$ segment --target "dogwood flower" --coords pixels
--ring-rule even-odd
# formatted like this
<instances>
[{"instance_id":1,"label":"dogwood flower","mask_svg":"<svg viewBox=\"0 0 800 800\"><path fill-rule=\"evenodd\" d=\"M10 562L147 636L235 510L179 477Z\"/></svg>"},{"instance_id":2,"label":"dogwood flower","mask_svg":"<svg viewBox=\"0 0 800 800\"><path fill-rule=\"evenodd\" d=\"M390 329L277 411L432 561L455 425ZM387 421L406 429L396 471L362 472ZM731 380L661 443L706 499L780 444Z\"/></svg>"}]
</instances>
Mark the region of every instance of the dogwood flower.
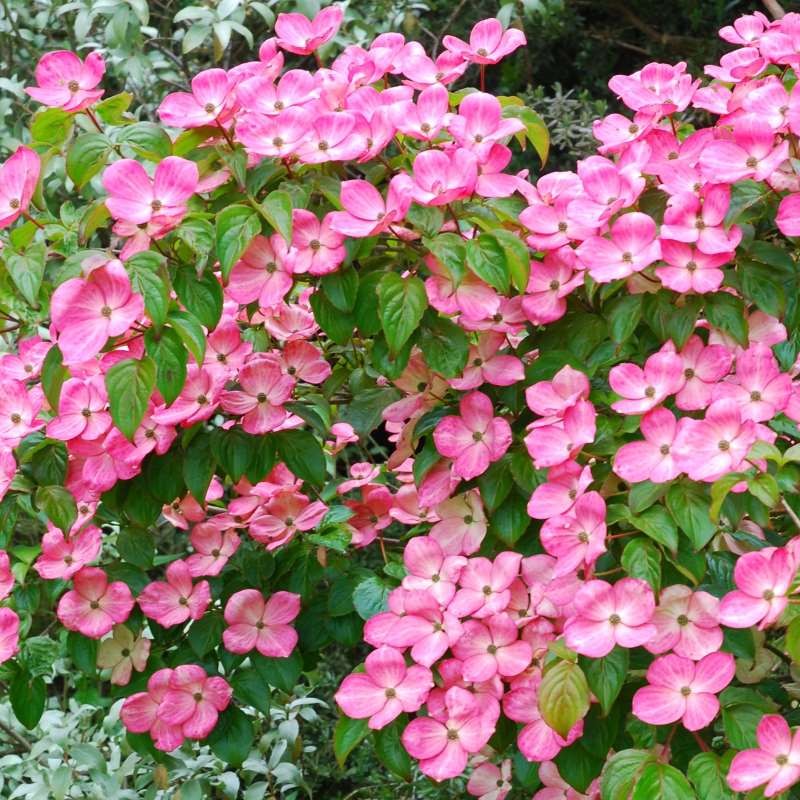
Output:
<instances>
[{"instance_id":1,"label":"dogwood flower","mask_svg":"<svg viewBox=\"0 0 800 800\"><path fill-rule=\"evenodd\" d=\"M185 561L177 560L169 564L166 571L166 581L150 582L140 593L137 601L144 614L165 628L181 624L189 619L198 620L203 616L211 600L210 587L206 580L193 584L191 573Z\"/></svg>"},{"instance_id":2,"label":"dogwood flower","mask_svg":"<svg viewBox=\"0 0 800 800\"><path fill-rule=\"evenodd\" d=\"M60 598L57 609L57 616L67 630L76 631L90 638L99 639L111 630L115 624L126 621L134 605L134 600L130 590L126 584L120 581L109 582L106 573L100 568L87 566L78 571L73 577L73 587Z\"/></svg>"},{"instance_id":3,"label":"dogwood flower","mask_svg":"<svg viewBox=\"0 0 800 800\"><path fill-rule=\"evenodd\" d=\"M79 112L90 106L102 97L104 91L96 89L105 73L105 65L102 55L96 51L89 53L84 62L72 51L58 50L44 54L37 63L34 74L38 86L25 88L25 92L35 100L50 107L58 108L71 113Z\"/></svg>"}]
</instances>

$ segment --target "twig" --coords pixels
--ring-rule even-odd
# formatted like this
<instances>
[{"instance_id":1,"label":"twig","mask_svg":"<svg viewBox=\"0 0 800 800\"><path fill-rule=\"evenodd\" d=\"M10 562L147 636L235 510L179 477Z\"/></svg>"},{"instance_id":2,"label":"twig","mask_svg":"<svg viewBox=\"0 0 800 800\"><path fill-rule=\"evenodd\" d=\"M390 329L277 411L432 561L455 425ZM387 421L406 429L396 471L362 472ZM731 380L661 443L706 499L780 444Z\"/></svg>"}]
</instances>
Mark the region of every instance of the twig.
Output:
<instances>
[{"instance_id":1,"label":"twig","mask_svg":"<svg viewBox=\"0 0 800 800\"><path fill-rule=\"evenodd\" d=\"M786 512L795 524L800 531L800 519L794 511L782 497L781 502L782 506Z\"/></svg>"},{"instance_id":2,"label":"twig","mask_svg":"<svg viewBox=\"0 0 800 800\"><path fill-rule=\"evenodd\" d=\"M785 11L778 0L762 0L764 6L771 16L776 20L784 17L786 12Z\"/></svg>"},{"instance_id":3,"label":"twig","mask_svg":"<svg viewBox=\"0 0 800 800\"><path fill-rule=\"evenodd\" d=\"M448 32L452 24L461 12L466 4L467 0L460 0L460 2L456 5L448 18L440 29L440 33L435 39L432 49L433 57L436 57L438 49L442 36Z\"/></svg>"},{"instance_id":4,"label":"twig","mask_svg":"<svg viewBox=\"0 0 800 800\"><path fill-rule=\"evenodd\" d=\"M0 728L4 731L21 746L27 751L31 751L31 744L27 740L1 720L0 721Z\"/></svg>"}]
</instances>

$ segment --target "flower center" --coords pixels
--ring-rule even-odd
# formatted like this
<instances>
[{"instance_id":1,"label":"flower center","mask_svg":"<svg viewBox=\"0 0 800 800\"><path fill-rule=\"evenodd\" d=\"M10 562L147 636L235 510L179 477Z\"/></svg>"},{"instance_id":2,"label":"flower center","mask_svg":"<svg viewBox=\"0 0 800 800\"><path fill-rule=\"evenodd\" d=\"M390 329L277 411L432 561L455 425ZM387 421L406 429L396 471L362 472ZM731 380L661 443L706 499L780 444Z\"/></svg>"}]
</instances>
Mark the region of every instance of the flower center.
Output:
<instances>
[{"instance_id":1,"label":"flower center","mask_svg":"<svg viewBox=\"0 0 800 800\"><path fill-rule=\"evenodd\" d=\"M288 526L292 526L293 525L295 521L293 517L287 517L285 520L285 524Z\"/></svg>"},{"instance_id":2,"label":"flower center","mask_svg":"<svg viewBox=\"0 0 800 800\"><path fill-rule=\"evenodd\" d=\"M255 625L255 627L259 630L263 630L265 626L264 622L260 619Z\"/></svg>"},{"instance_id":3,"label":"flower center","mask_svg":"<svg viewBox=\"0 0 800 800\"><path fill-rule=\"evenodd\" d=\"M662 455L667 455L670 453L670 449L669 445L665 444L664 444L660 446L659 451Z\"/></svg>"},{"instance_id":4,"label":"flower center","mask_svg":"<svg viewBox=\"0 0 800 800\"><path fill-rule=\"evenodd\" d=\"M71 565L74 561L74 559L72 555L66 555L63 559L63 560L67 565Z\"/></svg>"},{"instance_id":5,"label":"flower center","mask_svg":"<svg viewBox=\"0 0 800 800\"><path fill-rule=\"evenodd\" d=\"M655 396L656 392L655 387L651 386L647 386L644 392L645 397L652 398Z\"/></svg>"},{"instance_id":6,"label":"flower center","mask_svg":"<svg viewBox=\"0 0 800 800\"><path fill-rule=\"evenodd\" d=\"M385 691L385 695L387 699L392 699L396 697L396 690L393 688L387 688Z\"/></svg>"},{"instance_id":7,"label":"flower center","mask_svg":"<svg viewBox=\"0 0 800 800\"><path fill-rule=\"evenodd\" d=\"M692 272L696 271L698 267L697 263L694 261L689 261L686 265L686 269L687 271Z\"/></svg>"},{"instance_id":8,"label":"flower center","mask_svg":"<svg viewBox=\"0 0 800 800\"><path fill-rule=\"evenodd\" d=\"M475 358L473 361L473 366L478 367L482 366L484 361L480 358Z\"/></svg>"},{"instance_id":9,"label":"flower center","mask_svg":"<svg viewBox=\"0 0 800 800\"><path fill-rule=\"evenodd\" d=\"M549 285L549 289L552 291L557 291L560 287L560 282L556 280L552 280Z\"/></svg>"},{"instance_id":10,"label":"flower center","mask_svg":"<svg viewBox=\"0 0 800 800\"><path fill-rule=\"evenodd\" d=\"M788 763L789 759L787 755L782 754L775 757L776 762L780 767L784 766Z\"/></svg>"},{"instance_id":11,"label":"flower center","mask_svg":"<svg viewBox=\"0 0 800 800\"><path fill-rule=\"evenodd\" d=\"M211 103L207 103L204 107L204 111L208 114L212 114L215 110L215 106Z\"/></svg>"},{"instance_id":12,"label":"flower center","mask_svg":"<svg viewBox=\"0 0 800 800\"><path fill-rule=\"evenodd\" d=\"M309 242L309 246L312 250L317 251L321 248L321 243L319 240L315 239Z\"/></svg>"},{"instance_id":13,"label":"flower center","mask_svg":"<svg viewBox=\"0 0 800 800\"><path fill-rule=\"evenodd\" d=\"M127 648L122 648L121 653L122 657L127 658L130 654L130 650Z\"/></svg>"},{"instance_id":14,"label":"flower center","mask_svg":"<svg viewBox=\"0 0 800 800\"><path fill-rule=\"evenodd\" d=\"M750 393L750 397L751 401L755 402L759 402L762 400L762 396L760 392L758 391L754 391Z\"/></svg>"},{"instance_id":15,"label":"flower center","mask_svg":"<svg viewBox=\"0 0 800 800\"><path fill-rule=\"evenodd\" d=\"M81 412L82 416L83 416L88 419L92 414L91 410L88 408L83 408Z\"/></svg>"},{"instance_id":16,"label":"flower center","mask_svg":"<svg viewBox=\"0 0 800 800\"><path fill-rule=\"evenodd\" d=\"M154 199L151 203L151 209L156 212L159 211L162 207L162 203L159 199Z\"/></svg>"},{"instance_id":17,"label":"flower center","mask_svg":"<svg viewBox=\"0 0 800 800\"><path fill-rule=\"evenodd\" d=\"M454 741L458 740L458 733L457 731L452 729L448 729L447 735L447 739L450 741Z\"/></svg>"},{"instance_id":18,"label":"flower center","mask_svg":"<svg viewBox=\"0 0 800 800\"><path fill-rule=\"evenodd\" d=\"M482 441L483 437L483 433L479 431L474 431L472 435L472 439L476 442L478 442Z\"/></svg>"},{"instance_id":19,"label":"flower center","mask_svg":"<svg viewBox=\"0 0 800 800\"><path fill-rule=\"evenodd\" d=\"M684 370L684 377L687 379L691 379L695 376L695 372L692 368L688 368Z\"/></svg>"},{"instance_id":20,"label":"flower center","mask_svg":"<svg viewBox=\"0 0 800 800\"><path fill-rule=\"evenodd\" d=\"M266 402L267 398L266 394L262 392L258 394L256 398L259 403L263 403Z\"/></svg>"},{"instance_id":21,"label":"flower center","mask_svg":"<svg viewBox=\"0 0 800 800\"><path fill-rule=\"evenodd\" d=\"M492 655L495 655L497 652L497 646L493 644L492 644L487 647L487 652Z\"/></svg>"},{"instance_id":22,"label":"flower center","mask_svg":"<svg viewBox=\"0 0 800 800\"><path fill-rule=\"evenodd\" d=\"M633 259L633 257L631 253L626 251L622 255L622 261L625 263L632 263Z\"/></svg>"},{"instance_id":23,"label":"flower center","mask_svg":"<svg viewBox=\"0 0 800 800\"><path fill-rule=\"evenodd\" d=\"M639 126L636 124L631 124L628 128L628 132L631 134L637 134L639 130Z\"/></svg>"},{"instance_id":24,"label":"flower center","mask_svg":"<svg viewBox=\"0 0 800 800\"><path fill-rule=\"evenodd\" d=\"M762 596L764 600L765 600L769 602L773 600L775 596L774 591L770 589L766 589L768 590L765 590Z\"/></svg>"},{"instance_id":25,"label":"flower center","mask_svg":"<svg viewBox=\"0 0 800 800\"><path fill-rule=\"evenodd\" d=\"M218 548L216 548L211 551L211 555L215 558L220 556L221 552Z\"/></svg>"},{"instance_id":26,"label":"flower center","mask_svg":"<svg viewBox=\"0 0 800 800\"><path fill-rule=\"evenodd\" d=\"M682 614L677 617L676 621L678 625L683 626L684 626L688 625L689 621L688 617L684 614Z\"/></svg>"},{"instance_id":27,"label":"flower center","mask_svg":"<svg viewBox=\"0 0 800 800\"><path fill-rule=\"evenodd\" d=\"M318 149L322 151L326 151L329 149L329 145L325 140L321 140L318 144Z\"/></svg>"},{"instance_id":28,"label":"flower center","mask_svg":"<svg viewBox=\"0 0 800 800\"><path fill-rule=\"evenodd\" d=\"M585 544L589 542L589 536L587 532L583 531L581 531L578 535L578 539L581 543Z\"/></svg>"},{"instance_id":29,"label":"flower center","mask_svg":"<svg viewBox=\"0 0 800 800\"><path fill-rule=\"evenodd\" d=\"M431 582L436 583L440 582L441 578L439 574L435 574L431 576Z\"/></svg>"},{"instance_id":30,"label":"flower center","mask_svg":"<svg viewBox=\"0 0 800 800\"><path fill-rule=\"evenodd\" d=\"M487 50L484 48L480 48L476 51L478 55L482 57L486 57L488 54Z\"/></svg>"},{"instance_id":31,"label":"flower center","mask_svg":"<svg viewBox=\"0 0 800 800\"><path fill-rule=\"evenodd\" d=\"M281 148L284 144L284 140L280 137L274 137L272 141L273 146L277 148Z\"/></svg>"},{"instance_id":32,"label":"flower center","mask_svg":"<svg viewBox=\"0 0 800 800\"><path fill-rule=\"evenodd\" d=\"M193 699L198 703L203 700L203 696L201 692L195 692L193 695Z\"/></svg>"},{"instance_id":33,"label":"flower center","mask_svg":"<svg viewBox=\"0 0 800 800\"><path fill-rule=\"evenodd\" d=\"M74 80L70 80L67 85L68 90L72 93L76 93L80 88L79 83Z\"/></svg>"},{"instance_id":34,"label":"flower center","mask_svg":"<svg viewBox=\"0 0 800 800\"><path fill-rule=\"evenodd\" d=\"M92 610L96 610L100 608L100 604L98 601L94 600L92 601L91 601L89 605Z\"/></svg>"},{"instance_id":35,"label":"flower center","mask_svg":"<svg viewBox=\"0 0 800 800\"><path fill-rule=\"evenodd\" d=\"M112 308L106 305L101 308L101 315L106 318L110 318L112 314Z\"/></svg>"},{"instance_id":36,"label":"flower center","mask_svg":"<svg viewBox=\"0 0 800 800\"><path fill-rule=\"evenodd\" d=\"M14 198L9 201L9 205L11 209L18 209L20 206L20 200L15 198Z\"/></svg>"},{"instance_id":37,"label":"flower center","mask_svg":"<svg viewBox=\"0 0 800 800\"><path fill-rule=\"evenodd\" d=\"M203 405L208 403L208 399L205 395L201 394L196 399L196 403L199 405Z\"/></svg>"},{"instance_id":38,"label":"flower center","mask_svg":"<svg viewBox=\"0 0 800 800\"><path fill-rule=\"evenodd\" d=\"M573 488L574 489L570 489L568 493L568 497L570 500L574 500L577 496L577 490Z\"/></svg>"},{"instance_id":39,"label":"flower center","mask_svg":"<svg viewBox=\"0 0 800 800\"><path fill-rule=\"evenodd\" d=\"M756 158L752 156L748 158L746 162L746 166L751 169L755 169L758 165L758 159L756 159Z\"/></svg>"},{"instance_id":40,"label":"flower center","mask_svg":"<svg viewBox=\"0 0 800 800\"><path fill-rule=\"evenodd\" d=\"M179 602L179 604L183 606L187 606L188 604L188 599L185 597L180 597Z\"/></svg>"},{"instance_id":41,"label":"flower center","mask_svg":"<svg viewBox=\"0 0 800 800\"><path fill-rule=\"evenodd\" d=\"M621 623L621 618L618 614L614 613L609 618L609 623L613 625L617 625Z\"/></svg>"},{"instance_id":42,"label":"flower center","mask_svg":"<svg viewBox=\"0 0 800 800\"><path fill-rule=\"evenodd\" d=\"M429 133L431 129L431 126L426 122L421 124L420 129L423 133Z\"/></svg>"},{"instance_id":43,"label":"flower center","mask_svg":"<svg viewBox=\"0 0 800 800\"><path fill-rule=\"evenodd\" d=\"M688 697L692 692L691 688L687 686L685 686L680 689L681 696L682 694L684 697Z\"/></svg>"},{"instance_id":44,"label":"flower center","mask_svg":"<svg viewBox=\"0 0 800 800\"><path fill-rule=\"evenodd\" d=\"M724 440L720 440L718 443L718 449L721 451L728 451L730 448L730 444L728 441Z\"/></svg>"},{"instance_id":45,"label":"flower center","mask_svg":"<svg viewBox=\"0 0 800 800\"><path fill-rule=\"evenodd\" d=\"M474 519L472 515L467 515L463 517L463 519L464 523L468 525L472 524L474 521Z\"/></svg>"},{"instance_id":46,"label":"flower center","mask_svg":"<svg viewBox=\"0 0 800 800\"><path fill-rule=\"evenodd\" d=\"M567 231L568 229L568 225L567 223L562 221L558 224L558 228L559 232L563 233Z\"/></svg>"},{"instance_id":47,"label":"flower center","mask_svg":"<svg viewBox=\"0 0 800 800\"><path fill-rule=\"evenodd\" d=\"M17 413L13 413L10 418L12 423L16 425L20 423L21 421L21 416Z\"/></svg>"},{"instance_id":48,"label":"flower center","mask_svg":"<svg viewBox=\"0 0 800 800\"><path fill-rule=\"evenodd\" d=\"M279 111L284 109L284 105L283 101L279 100L276 100L274 104L274 109Z\"/></svg>"},{"instance_id":49,"label":"flower center","mask_svg":"<svg viewBox=\"0 0 800 800\"><path fill-rule=\"evenodd\" d=\"M482 589L483 595L488 596L492 594L492 590L491 586L487 585L485 585Z\"/></svg>"}]
</instances>

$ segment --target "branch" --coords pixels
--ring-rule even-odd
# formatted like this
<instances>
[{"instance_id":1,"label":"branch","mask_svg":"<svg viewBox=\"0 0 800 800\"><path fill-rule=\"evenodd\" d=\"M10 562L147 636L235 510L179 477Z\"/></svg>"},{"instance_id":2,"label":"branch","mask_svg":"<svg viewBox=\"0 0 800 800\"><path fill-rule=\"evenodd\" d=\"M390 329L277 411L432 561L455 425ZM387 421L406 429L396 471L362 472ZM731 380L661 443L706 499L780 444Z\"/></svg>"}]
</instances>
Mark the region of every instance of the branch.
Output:
<instances>
[{"instance_id":1,"label":"branch","mask_svg":"<svg viewBox=\"0 0 800 800\"><path fill-rule=\"evenodd\" d=\"M436 36L432 50L434 59L436 57L441 37L449 31L451 25L461 12L466 4L467 0L460 0L460 2L456 5L448 18L441 28L438 36Z\"/></svg>"},{"instance_id":2,"label":"branch","mask_svg":"<svg viewBox=\"0 0 800 800\"><path fill-rule=\"evenodd\" d=\"M27 740L1 720L0 721L0 728L4 731L26 751L31 751L31 745Z\"/></svg>"},{"instance_id":3,"label":"branch","mask_svg":"<svg viewBox=\"0 0 800 800\"><path fill-rule=\"evenodd\" d=\"M780 19L784 17L786 12L785 11L778 0L762 0L764 6L773 19Z\"/></svg>"}]
</instances>

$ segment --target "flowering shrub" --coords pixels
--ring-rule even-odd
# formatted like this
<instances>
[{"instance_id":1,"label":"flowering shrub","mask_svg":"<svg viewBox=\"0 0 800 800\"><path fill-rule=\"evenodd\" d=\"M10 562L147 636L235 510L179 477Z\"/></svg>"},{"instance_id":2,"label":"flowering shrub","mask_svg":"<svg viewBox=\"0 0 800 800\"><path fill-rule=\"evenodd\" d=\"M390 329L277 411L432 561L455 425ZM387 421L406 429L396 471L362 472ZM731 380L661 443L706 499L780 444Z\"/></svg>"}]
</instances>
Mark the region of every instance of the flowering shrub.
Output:
<instances>
[{"instance_id":1,"label":"flowering shrub","mask_svg":"<svg viewBox=\"0 0 800 800\"><path fill-rule=\"evenodd\" d=\"M437 57L397 34L380 35L367 49L352 45L326 67L317 51L336 34L342 11L331 5L314 18L281 14L255 62L197 73L188 92L169 93L158 108L161 124L133 121L124 95L101 99L103 60L61 51L44 56L28 94L46 105L31 122L30 140L0 167L4 326L15 347L0 358L0 507L4 521L0 557L0 666L17 719L33 729L44 711L46 687L32 669L30 642L51 625L54 605L70 657L89 683L106 678L133 748L154 758L199 739L234 767L250 753L254 715L267 713L269 687L288 693L329 643L373 648L335 694L342 714L333 738L340 763L368 735L387 770L408 781L415 769L437 782L469 773L469 794L500 800L515 786L538 798L723 797L757 788L774 797L800 778L791 727L800 632L796 613L800 458L796 267L790 239L800 233L796 86L800 16L745 16L720 34L737 48L712 67L705 87L680 65L653 64L609 82L633 115L612 114L594 124L600 153L534 183L510 164L528 144L544 159L548 140L539 118L517 99L483 92L487 70L525 44L520 32L487 18L464 41L447 35ZM713 124L695 130L680 117L705 111ZM482 90L451 90L472 74Z\"/></svg>"}]
</instances>

